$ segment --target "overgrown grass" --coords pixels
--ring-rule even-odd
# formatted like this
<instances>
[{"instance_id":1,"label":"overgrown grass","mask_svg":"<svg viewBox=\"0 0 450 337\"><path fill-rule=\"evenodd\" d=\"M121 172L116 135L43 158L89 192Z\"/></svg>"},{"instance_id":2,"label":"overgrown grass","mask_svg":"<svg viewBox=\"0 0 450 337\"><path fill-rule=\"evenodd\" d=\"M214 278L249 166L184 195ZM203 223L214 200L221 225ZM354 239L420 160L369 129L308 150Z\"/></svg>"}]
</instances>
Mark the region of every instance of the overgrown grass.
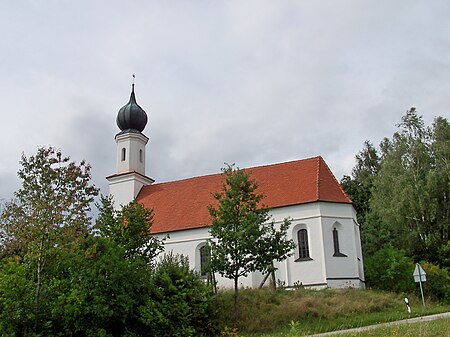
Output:
<instances>
[{"instance_id":1,"label":"overgrown grass","mask_svg":"<svg viewBox=\"0 0 450 337\"><path fill-rule=\"evenodd\" d=\"M301 289L297 290L241 289L239 293L239 319L237 326L240 335L249 336L291 336L302 335L346 329L441 312L450 311L450 306L433 303L427 303L427 308L422 308L421 300L414 296L408 296L413 310L411 316L407 312L403 300L404 296L387 292L368 290L345 289L333 290L329 289L318 291ZM219 318L222 329L232 326L232 307L233 295L231 291L221 291L216 298Z\"/></svg>"}]
</instances>

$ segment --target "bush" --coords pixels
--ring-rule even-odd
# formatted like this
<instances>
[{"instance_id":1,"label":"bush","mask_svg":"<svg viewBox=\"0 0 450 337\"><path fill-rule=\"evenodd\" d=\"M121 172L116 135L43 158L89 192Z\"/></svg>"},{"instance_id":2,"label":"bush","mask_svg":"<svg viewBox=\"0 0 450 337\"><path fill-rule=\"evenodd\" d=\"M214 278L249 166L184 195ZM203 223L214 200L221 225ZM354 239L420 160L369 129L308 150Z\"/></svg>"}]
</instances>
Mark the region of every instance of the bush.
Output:
<instances>
[{"instance_id":1,"label":"bush","mask_svg":"<svg viewBox=\"0 0 450 337\"><path fill-rule=\"evenodd\" d=\"M217 333L216 329L212 323L213 312L212 301L213 294L211 289L199 279L198 275L193 271L189 269L189 265L187 259L181 256L169 254L165 256L157 266L152 276L151 283L150 297L140 309L141 321L150 328L151 336L170 336L174 337L178 336L182 337L193 336L212 336Z\"/></svg>"},{"instance_id":2,"label":"bush","mask_svg":"<svg viewBox=\"0 0 450 337\"><path fill-rule=\"evenodd\" d=\"M365 266L366 282L369 287L390 291L393 291L398 293L403 292L407 293L412 292L416 289L413 278L414 264L410 258L406 257L404 252L396 249L390 246L388 246L381 249L371 256L365 258Z\"/></svg>"},{"instance_id":3,"label":"bush","mask_svg":"<svg viewBox=\"0 0 450 337\"><path fill-rule=\"evenodd\" d=\"M0 261L0 335L5 336L26 335L32 331L35 318L34 313L34 299L32 295L35 291L34 284L27 276L28 272L25 265L20 262L18 258L6 258Z\"/></svg>"},{"instance_id":4,"label":"bush","mask_svg":"<svg viewBox=\"0 0 450 337\"><path fill-rule=\"evenodd\" d=\"M423 263L421 264L427 275L427 280L424 285L425 296L429 297L433 300L437 300L447 302L445 303L450 303L450 276L448 270L439 268L439 267L430 263Z\"/></svg>"}]
</instances>

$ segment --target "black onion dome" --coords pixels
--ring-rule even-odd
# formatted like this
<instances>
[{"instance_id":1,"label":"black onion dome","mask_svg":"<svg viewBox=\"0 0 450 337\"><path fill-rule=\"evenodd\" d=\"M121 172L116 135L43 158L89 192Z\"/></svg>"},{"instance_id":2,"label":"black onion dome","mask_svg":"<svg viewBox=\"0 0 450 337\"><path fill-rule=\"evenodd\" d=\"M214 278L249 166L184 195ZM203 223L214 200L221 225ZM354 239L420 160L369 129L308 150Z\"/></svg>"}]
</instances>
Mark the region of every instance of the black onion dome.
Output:
<instances>
[{"instance_id":1,"label":"black onion dome","mask_svg":"<svg viewBox=\"0 0 450 337\"><path fill-rule=\"evenodd\" d=\"M145 111L137 104L134 91L134 83L132 86L132 90L129 102L119 110L116 121L118 126L122 131L129 130L136 130L142 133L147 123L147 115Z\"/></svg>"}]
</instances>

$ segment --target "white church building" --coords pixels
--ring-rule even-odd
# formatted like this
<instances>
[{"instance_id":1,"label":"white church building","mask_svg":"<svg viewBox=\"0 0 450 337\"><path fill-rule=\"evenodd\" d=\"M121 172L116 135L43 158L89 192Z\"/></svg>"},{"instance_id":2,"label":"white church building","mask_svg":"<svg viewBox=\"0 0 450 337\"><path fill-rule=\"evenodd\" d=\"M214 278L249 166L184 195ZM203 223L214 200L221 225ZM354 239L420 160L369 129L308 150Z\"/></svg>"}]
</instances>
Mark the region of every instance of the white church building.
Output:
<instances>
[{"instance_id":1,"label":"white church building","mask_svg":"<svg viewBox=\"0 0 450 337\"><path fill-rule=\"evenodd\" d=\"M292 256L281 262L275 263L277 280L286 287L292 287L300 285L313 288L342 288L347 287L364 288L365 284L359 227L354 207L323 159L319 156L311 158L244 169L258 184L258 192L265 195L263 202L270 210L270 214L277 225L287 218L291 218L291 226L288 231L288 239L292 239L297 244ZM133 83L130 101L118 111L117 124L121 131L114 137L117 145L116 172L107 178L116 207L127 204L136 198L143 206L154 209L154 220L151 231L157 237L166 238L164 243L165 251L182 254L189 258L190 266L203 277L207 251L204 247L210 238L209 229L211 222L207 206L218 203L211 194L220 191L224 180L223 174L214 174L175 181L158 183L146 175L145 167L146 145L149 139L142 133L147 123L147 114L136 102ZM239 280L240 285L246 287L259 287L265 275L255 272ZM221 277L217 273L215 277L220 287L232 287L232 281Z\"/></svg>"}]
</instances>

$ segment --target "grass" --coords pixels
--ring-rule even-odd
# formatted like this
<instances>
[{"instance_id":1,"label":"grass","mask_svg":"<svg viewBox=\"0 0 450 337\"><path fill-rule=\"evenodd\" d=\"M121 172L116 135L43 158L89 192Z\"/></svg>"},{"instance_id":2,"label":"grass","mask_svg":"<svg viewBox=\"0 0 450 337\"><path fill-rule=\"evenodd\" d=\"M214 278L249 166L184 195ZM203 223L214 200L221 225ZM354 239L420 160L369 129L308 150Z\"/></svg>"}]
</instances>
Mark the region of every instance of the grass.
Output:
<instances>
[{"instance_id":1,"label":"grass","mask_svg":"<svg viewBox=\"0 0 450 337\"><path fill-rule=\"evenodd\" d=\"M408 296L413 312L409 315L403 302L404 296L387 292L368 290L345 289L333 290L329 289L318 291L301 289L297 290L283 290L273 291L269 289L241 289L239 293L239 320L237 326L240 336L252 337L257 336L278 337L297 336L353 328L425 315L450 311L450 305L441 305L437 303L427 303L426 309L422 308L421 300L414 296ZM223 330L227 326L232 326L232 292L226 291L218 293L216 306L219 310L219 321Z\"/></svg>"},{"instance_id":2,"label":"grass","mask_svg":"<svg viewBox=\"0 0 450 337\"><path fill-rule=\"evenodd\" d=\"M383 327L357 333L339 334L335 335L335 337L389 337L387 336L396 337L404 336L413 337L434 337L438 336L443 337L450 337L450 318L446 318L428 322L421 322L409 324L405 324L388 327Z\"/></svg>"}]
</instances>

